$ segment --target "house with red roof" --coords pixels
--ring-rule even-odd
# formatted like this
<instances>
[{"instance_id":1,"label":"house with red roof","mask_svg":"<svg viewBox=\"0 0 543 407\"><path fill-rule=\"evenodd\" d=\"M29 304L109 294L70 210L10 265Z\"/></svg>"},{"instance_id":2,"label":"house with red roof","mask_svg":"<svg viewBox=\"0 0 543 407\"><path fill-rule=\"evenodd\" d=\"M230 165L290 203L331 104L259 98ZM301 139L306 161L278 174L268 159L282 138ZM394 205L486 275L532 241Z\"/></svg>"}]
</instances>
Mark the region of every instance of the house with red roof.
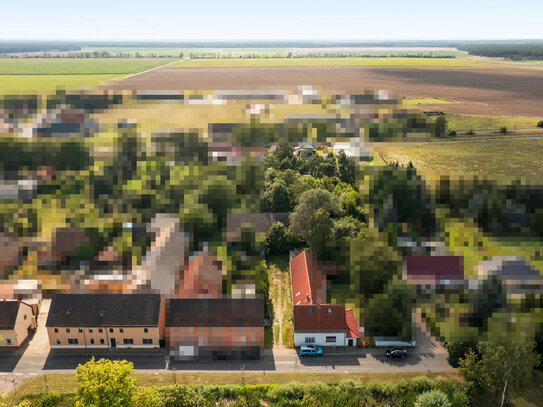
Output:
<instances>
[{"instance_id":1,"label":"house with red roof","mask_svg":"<svg viewBox=\"0 0 543 407\"><path fill-rule=\"evenodd\" d=\"M457 289L465 286L463 259L461 256L404 256L403 261L402 276L410 284L415 285L419 291L431 291L447 289Z\"/></svg>"},{"instance_id":2,"label":"house with red roof","mask_svg":"<svg viewBox=\"0 0 543 407\"><path fill-rule=\"evenodd\" d=\"M353 309L345 309L345 304L327 304L327 275L336 272L333 268L323 266L312 257L307 251L303 251L290 261L290 270L292 290L294 337L295 347L304 344L314 344L320 346L355 346L360 336L360 329Z\"/></svg>"}]
</instances>

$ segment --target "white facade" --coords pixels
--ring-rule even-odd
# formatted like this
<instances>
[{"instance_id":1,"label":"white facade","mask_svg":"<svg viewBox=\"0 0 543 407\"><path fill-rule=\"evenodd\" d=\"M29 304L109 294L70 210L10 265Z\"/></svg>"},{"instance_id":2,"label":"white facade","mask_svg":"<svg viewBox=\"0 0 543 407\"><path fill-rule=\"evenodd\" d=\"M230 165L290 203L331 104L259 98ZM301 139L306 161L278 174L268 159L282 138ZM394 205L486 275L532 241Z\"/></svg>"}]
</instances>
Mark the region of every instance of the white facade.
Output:
<instances>
[{"instance_id":1,"label":"white facade","mask_svg":"<svg viewBox=\"0 0 543 407\"><path fill-rule=\"evenodd\" d=\"M347 338L345 332L294 332L294 346L300 346L306 344L313 344L319 346L356 346L356 338ZM330 340L335 337L335 342ZM330 341L326 341L328 337Z\"/></svg>"}]
</instances>

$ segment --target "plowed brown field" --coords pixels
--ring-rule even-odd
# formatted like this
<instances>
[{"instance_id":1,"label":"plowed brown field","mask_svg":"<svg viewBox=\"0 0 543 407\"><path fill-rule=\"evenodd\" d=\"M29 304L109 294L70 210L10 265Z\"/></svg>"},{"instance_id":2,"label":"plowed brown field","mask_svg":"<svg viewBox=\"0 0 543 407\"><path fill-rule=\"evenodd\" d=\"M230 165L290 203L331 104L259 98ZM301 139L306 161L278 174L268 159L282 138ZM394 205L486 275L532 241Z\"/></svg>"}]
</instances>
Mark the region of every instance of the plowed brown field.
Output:
<instances>
[{"instance_id":1,"label":"plowed brown field","mask_svg":"<svg viewBox=\"0 0 543 407\"><path fill-rule=\"evenodd\" d=\"M434 97L461 102L447 105L424 105L423 110L438 110L457 113L468 113L488 115L525 116L543 117L543 70L498 66L474 67L394 67L356 66L312 66L308 67L170 68L166 67L112 83L107 88L120 89L235 89L285 87L300 85L315 85L322 89L354 93L370 89L385 89L393 92L394 96L410 98Z\"/></svg>"}]
</instances>

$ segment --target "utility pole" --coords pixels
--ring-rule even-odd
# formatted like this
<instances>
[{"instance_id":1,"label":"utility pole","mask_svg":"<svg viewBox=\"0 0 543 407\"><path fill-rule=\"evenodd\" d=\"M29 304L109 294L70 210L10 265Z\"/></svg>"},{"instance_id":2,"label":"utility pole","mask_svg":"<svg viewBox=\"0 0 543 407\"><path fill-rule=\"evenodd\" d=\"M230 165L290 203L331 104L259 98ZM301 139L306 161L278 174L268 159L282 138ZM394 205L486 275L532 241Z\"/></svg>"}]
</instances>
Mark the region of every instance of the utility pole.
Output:
<instances>
[{"instance_id":1,"label":"utility pole","mask_svg":"<svg viewBox=\"0 0 543 407\"><path fill-rule=\"evenodd\" d=\"M80 327L83 334L85 349L87 349L86 337L85 335L83 323L81 323Z\"/></svg>"}]
</instances>

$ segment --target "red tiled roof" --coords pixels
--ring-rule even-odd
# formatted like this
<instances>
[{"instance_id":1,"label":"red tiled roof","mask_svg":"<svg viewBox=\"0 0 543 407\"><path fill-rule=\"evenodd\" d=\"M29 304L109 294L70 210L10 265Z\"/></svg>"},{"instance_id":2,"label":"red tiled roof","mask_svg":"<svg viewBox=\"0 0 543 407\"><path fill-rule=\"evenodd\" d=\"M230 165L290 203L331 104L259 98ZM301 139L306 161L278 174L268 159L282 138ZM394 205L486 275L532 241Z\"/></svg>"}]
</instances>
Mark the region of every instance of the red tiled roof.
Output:
<instances>
[{"instance_id":1,"label":"red tiled roof","mask_svg":"<svg viewBox=\"0 0 543 407\"><path fill-rule=\"evenodd\" d=\"M404 278L408 280L419 281L428 279L439 280L460 280L464 279L463 262L463 258L459 256L405 256L403 263L403 272Z\"/></svg>"},{"instance_id":2,"label":"red tiled roof","mask_svg":"<svg viewBox=\"0 0 543 407\"><path fill-rule=\"evenodd\" d=\"M308 304L318 304L326 302L326 276L321 267L305 250L289 262L290 264L293 305Z\"/></svg>"},{"instance_id":3,"label":"red tiled roof","mask_svg":"<svg viewBox=\"0 0 543 407\"><path fill-rule=\"evenodd\" d=\"M345 307L343 304L332 304L310 305L295 305L293 308L293 319L294 331L313 332L331 332L346 331L347 327Z\"/></svg>"},{"instance_id":4,"label":"red tiled roof","mask_svg":"<svg viewBox=\"0 0 543 407\"><path fill-rule=\"evenodd\" d=\"M347 329L347 338L360 338L360 329L358 323L356 319L355 313L353 309L347 309L345 310L345 314Z\"/></svg>"}]
</instances>

